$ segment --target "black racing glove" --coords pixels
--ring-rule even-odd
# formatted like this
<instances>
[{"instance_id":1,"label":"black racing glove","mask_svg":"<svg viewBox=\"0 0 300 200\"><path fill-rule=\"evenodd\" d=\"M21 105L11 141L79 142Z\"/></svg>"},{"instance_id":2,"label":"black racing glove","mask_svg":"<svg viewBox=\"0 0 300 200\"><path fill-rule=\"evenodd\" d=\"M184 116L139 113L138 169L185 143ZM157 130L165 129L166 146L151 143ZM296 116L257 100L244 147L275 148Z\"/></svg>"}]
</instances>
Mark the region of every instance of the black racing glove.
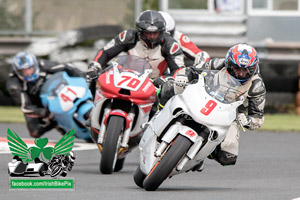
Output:
<instances>
[{"instance_id":1,"label":"black racing glove","mask_svg":"<svg viewBox=\"0 0 300 200\"><path fill-rule=\"evenodd\" d=\"M89 64L86 77L87 81L87 82L91 82L92 80L97 79L99 75L102 68L100 64L97 62L93 61L93 62Z\"/></svg>"}]
</instances>

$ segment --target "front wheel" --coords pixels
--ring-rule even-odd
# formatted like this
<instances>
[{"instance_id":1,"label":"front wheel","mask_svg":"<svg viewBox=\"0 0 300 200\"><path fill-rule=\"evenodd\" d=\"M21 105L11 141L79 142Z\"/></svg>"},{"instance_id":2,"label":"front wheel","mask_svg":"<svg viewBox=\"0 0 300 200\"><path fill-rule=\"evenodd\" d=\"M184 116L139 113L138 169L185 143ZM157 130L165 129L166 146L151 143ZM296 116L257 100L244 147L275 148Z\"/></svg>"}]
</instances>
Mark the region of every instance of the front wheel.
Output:
<instances>
[{"instance_id":1,"label":"front wheel","mask_svg":"<svg viewBox=\"0 0 300 200\"><path fill-rule=\"evenodd\" d=\"M115 165L114 172L120 172L118 171L122 170L124 164L125 158L126 157L119 159L117 160Z\"/></svg>"},{"instance_id":2,"label":"front wheel","mask_svg":"<svg viewBox=\"0 0 300 200\"><path fill-rule=\"evenodd\" d=\"M186 153L192 144L192 142L187 138L183 136L179 135L175 141L171 146L167 152L163 157L152 169L148 175L145 179L143 183L143 187L148 191L155 191L169 175L176 166L181 159Z\"/></svg>"},{"instance_id":3,"label":"front wheel","mask_svg":"<svg viewBox=\"0 0 300 200\"><path fill-rule=\"evenodd\" d=\"M146 177L146 176L141 170L139 165L135 172L133 176L134 180L134 181L138 187L139 186L141 188L143 188L143 182Z\"/></svg>"},{"instance_id":4,"label":"front wheel","mask_svg":"<svg viewBox=\"0 0 300 200\"><path fill-rule=\"evenodd\" d=\"M118 143L119 137L120 137L123 130L124 124L124 118L119 116L111 116L108 123L106 133L105 139L104 141L102 155L101 154L100 169L101 173L106 174L111 174L113 171L113 169L117 159L118 149Z\"/></svg>"}]
</instances>

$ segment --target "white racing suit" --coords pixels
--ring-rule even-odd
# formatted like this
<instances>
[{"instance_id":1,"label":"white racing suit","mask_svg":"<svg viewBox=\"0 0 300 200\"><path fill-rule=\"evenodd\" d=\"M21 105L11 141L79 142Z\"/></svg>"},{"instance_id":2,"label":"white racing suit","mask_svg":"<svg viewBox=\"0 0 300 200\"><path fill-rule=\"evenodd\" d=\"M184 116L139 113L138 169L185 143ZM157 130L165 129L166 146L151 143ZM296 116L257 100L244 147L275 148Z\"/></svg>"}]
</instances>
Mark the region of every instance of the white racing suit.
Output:
<instances>
[{"instance_id":1,"label":"white racing suit","mask_svg":"<svg viewBox=\"0 0 300 200\"><path fill-rule=\"evenodd\" d=\"M153 70L149 77L157 80L152 83L158 87L163 81L164 83L164 78L160 79L159 77L165 77L162 75L174 75L180 68L184 67L184 55L180 46L175 39L168 34L164 34L164 36L158 45L152 49L147 46L143 41L139 39L138 31L135 29L129 29L122 32L104 46L104 48L100 49L94 59L94 62L99 63L101 69L105 69L106 66L109 61L123 52L132 55L142 58L149 62ZM93 95L95 94L96 79L90 83L90 89Z\"/></svg>"},{"instance_id":2,"label":"white racing suit","mask_svg":"<svg viewBox=\"0 0 300 200\"><path fill-rule=\"evenodd\" d=\"M245 90L244 97L244 103L238 109L239 113L246 113L247 110L248 112L246 117L248 122L244 127L250 130L255 130L261 127L264 121L264 111L266 91L263 81L260 75L257 73L249 80L242 85ZM214 159L222 165L234 165L236 162L238 154L239 142L239 132L240 128L237 122L235 120L230 127L224 140L209 157ZM198 75L202 70L207 69L224 71L224 73L227 73L225 68L224 61L225 59L216 58L211 60L204 65L202 69L198 69L193 67L186 68L179 71L175 76L186 76L189 82L193 80L198 78ZM181 93L183 90L176 89L175 84L171 81L164 83L161 91L161 96L159 105L161 107L175 94Z\"/></svg>"},{"instance_id":3,"label":"white racing suit","mask_svg":"<svg viewBox=\"0 0 300 200\"><path fill-rule=\"evenodd\" d=\"M126 52L127 54L137 56L144 59L148 61L154 71L150 74L150 78L156 78L163 75L168 68L169 72L173 75L179 68L184 67L183 54L181 49L179 45L169 34L165 34L160 44L152 49L148 48L146 44L141 40L139 38L138 33L136 29L129 29L122 32L108 43L105 47L98 52L94 59L95 62L97 62L104 68L107 63L113 58L122 52Z\"/></svg>"}]
</instances>

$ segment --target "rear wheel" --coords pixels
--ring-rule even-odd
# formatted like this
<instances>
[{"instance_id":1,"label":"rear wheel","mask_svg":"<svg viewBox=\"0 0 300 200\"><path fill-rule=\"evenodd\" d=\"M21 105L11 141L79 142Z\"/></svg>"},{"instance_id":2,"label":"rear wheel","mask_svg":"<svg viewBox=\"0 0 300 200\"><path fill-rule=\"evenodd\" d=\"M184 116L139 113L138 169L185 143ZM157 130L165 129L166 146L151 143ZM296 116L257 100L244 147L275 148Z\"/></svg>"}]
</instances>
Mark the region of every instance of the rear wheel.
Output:
<instances>
[{"instance_id":1,"label":"rear wheel","mask_svg":"<svg viewBox=\"0 0 300 200\"><path fill-rule=\"evenodd\" d=\"M148 175L145 179L143 183L143 187L148 191L155 191L161 184L169 175L176 166L181 159L186 153L190 147L192 143L189 139L183 136L179 135L175 141L167 152L163 157L152 169Z\"/></svg>"},{"instance_id":2,"label":"rear wheel","mask_svg":"<svg viewBox=\"0 0 300 200\"><path fill-rule=\"evenodd\" d=\"M115 164L117 160L118 148L118 143L119 137L120 137L123 130L124 124L124 118L119 116L111 116L108 123L106 133L105 139L104 141L102 155L101 154L100 169L101 173L106 174L111 174L113 170Z\"/></svg>"}]
</instances>

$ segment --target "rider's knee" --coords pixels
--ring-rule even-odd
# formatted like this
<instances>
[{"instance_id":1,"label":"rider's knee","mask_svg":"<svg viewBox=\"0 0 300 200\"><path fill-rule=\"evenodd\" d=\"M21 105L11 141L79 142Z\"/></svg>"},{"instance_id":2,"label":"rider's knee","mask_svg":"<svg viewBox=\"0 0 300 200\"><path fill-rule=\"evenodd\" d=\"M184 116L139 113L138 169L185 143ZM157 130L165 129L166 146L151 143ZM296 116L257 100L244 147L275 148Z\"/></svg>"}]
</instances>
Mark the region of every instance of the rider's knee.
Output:
<instances>
[{"instance_id":1,"label":"rider's knee","mask_svg":"<svg viewBox=\"0 0 300 200\"><path fill-rule=\"evenodd\" d=\"M21 105L21 101L20 94L22 90L22 87L21 89L20 85L17 80L13 79L9 80L8 80L6 85L6 89L9 94L15 103L17 105Z\"/></svg>"},{"instance_id":2,"label":"rider's knee","mask_svg":"<svg viewBox=\"0 0 300 200\"><path fill-rule=\"evenodd\" d=\"M169 81L165 82L162 86L162 87L160 95L159 104L164 106L169 99L173 96L175 95L174 90L173 82Z\"/></svg>"},{"instance_id":3,"label":"rider's knee","mask_svg":"<svg viewBox=\"0 0 300 200\"><path fill-rule=\"evenodd\" d=\"M35 138L39 138L41 136L38 132L37 130L32 130L34 131L30 131L30 133L29 133L31 137Z\"/></svg>"}]
</instances>

